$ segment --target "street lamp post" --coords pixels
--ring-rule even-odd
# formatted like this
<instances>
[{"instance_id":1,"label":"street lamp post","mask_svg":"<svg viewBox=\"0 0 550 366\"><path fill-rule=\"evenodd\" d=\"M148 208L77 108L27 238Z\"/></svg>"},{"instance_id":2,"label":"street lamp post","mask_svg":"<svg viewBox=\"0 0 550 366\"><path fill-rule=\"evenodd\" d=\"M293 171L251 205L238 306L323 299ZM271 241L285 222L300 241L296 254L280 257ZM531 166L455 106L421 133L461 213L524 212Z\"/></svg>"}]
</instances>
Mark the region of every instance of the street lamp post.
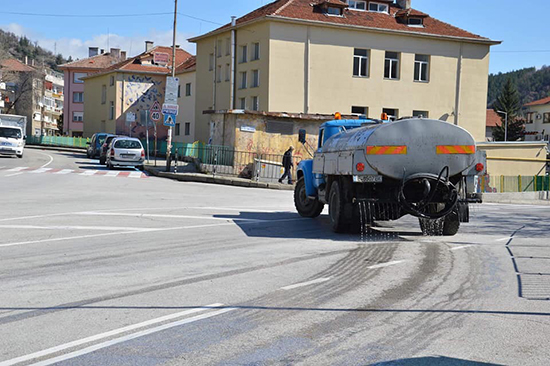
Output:
<instances>
[{"instance_id":1,"label":"street lamp post","mask_svg":"<svg viewBox=\"0 0 550 366\"><path fill-rule=\"evenodd\" d=\"M496 111L496 113L504 114L505 116L505 142L507 141L507 137L508 121L508 113L506 112L500 111Z\"/></svg>"}]
</instances>

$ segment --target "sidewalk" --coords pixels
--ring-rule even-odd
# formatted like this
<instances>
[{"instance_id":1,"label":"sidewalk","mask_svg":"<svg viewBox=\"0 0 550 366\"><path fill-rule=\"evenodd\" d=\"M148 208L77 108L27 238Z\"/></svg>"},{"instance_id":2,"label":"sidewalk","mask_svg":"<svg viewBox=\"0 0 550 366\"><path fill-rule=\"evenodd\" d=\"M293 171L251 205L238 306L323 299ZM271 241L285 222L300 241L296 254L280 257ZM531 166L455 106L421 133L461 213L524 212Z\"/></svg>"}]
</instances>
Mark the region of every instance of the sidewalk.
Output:
<instances>
[{"instance_id":1,"label":"sidewalk","mask_svg":"<svg viewBox=\"0 0 550 366\"><path fill-rule=\"evenodd\" d=\"M205 174L199 173L183 173L165 172L165 167L145 165L145 171L155 176L159 177L172 179L185 182L195 182L215 184L244 187L269 189L280 190L287 190L291 191L295 189L293 185L274 183L258 182L246 179L236 177Z\"/></svg>"},{"instance_id":2,"label":"sidewalk","mask_svg":"<svg viewBox=\"0 0 550 366\"><path fill-rule=\"evenodd\" d=\"M517 192L513 193L483 193L483 202L486 203L512 204L533 205L546 205L550 207L550 203L549 196L548 192Z\"/></svg>"}]
</instances>

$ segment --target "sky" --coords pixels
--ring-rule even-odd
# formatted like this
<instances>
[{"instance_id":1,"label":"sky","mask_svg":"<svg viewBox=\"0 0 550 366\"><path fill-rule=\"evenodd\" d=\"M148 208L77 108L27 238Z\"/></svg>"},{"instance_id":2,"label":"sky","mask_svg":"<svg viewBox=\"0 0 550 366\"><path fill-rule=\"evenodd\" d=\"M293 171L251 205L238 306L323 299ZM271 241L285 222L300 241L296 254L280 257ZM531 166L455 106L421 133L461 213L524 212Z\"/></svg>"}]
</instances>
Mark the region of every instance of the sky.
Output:
<instances>
[{"instance_id":1,"label":"sky","mask_svg":"<svg viewBox=\"0 0 550 366\"><path fill-rule=\"evenodd\" d=\"M6 1L0 9L0 28L21 35L25 35L43 47L61 54L66 57L81 58L87 57L88 47L110 48L120 48L132 56L144 51L144 40L151 40L160 45L171 45L174 4L174 0L138 1L106 0L80 1L57 0L53 2L41 0ZM412 7L429 14L433 17L476 34L504 42L500 45L492 47L490 67L490 73L506 72L526 67L550 65L550 44L547 27L547 15L550 11L550 1L529 0L439 0L412 0ZM267 0L224 0L194 1L178 0L178 10L177 43L190 52L195 53L194 45L187 42L188 38L204 33L230 21L230 15L241 16L267 3ZM115 17L94 17L94 15L115 15ZM31 13L39 16L24 15L12 13Z\"/></svg>"}]
</instances>

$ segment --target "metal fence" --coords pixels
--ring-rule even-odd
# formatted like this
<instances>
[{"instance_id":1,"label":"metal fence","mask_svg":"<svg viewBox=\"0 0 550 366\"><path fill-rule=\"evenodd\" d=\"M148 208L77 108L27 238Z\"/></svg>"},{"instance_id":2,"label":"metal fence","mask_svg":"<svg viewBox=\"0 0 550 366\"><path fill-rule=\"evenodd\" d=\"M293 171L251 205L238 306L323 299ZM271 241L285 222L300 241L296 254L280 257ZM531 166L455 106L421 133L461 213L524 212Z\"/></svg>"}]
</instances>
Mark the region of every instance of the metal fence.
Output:
<instances>
[{"instance_id":1,"label":"metal fence","mask_svg":"<svg viewBox=\"0 0 550 366\"><path fill-rule=\"evenodd\" d=\"M201 170L212 174L236 176L242 178L265 182L277 182L284 172L282 164L283 154L271 154L243 151L237 150L231 147L223 146L206 145L199 143L185 145L176 149L179 162L191 158L196 159L195 162L199 164ZM294 156L293 161L295 166L303 159L298 156ZM292 169L292 180L294 181L296 177L296 169Z\"/></svg>"},{"instance_id":2,"label":"metal fence","mask_svg":"<svg viewBox=\"0 0 550 366\"><path fill-rule=\"evenodd\" d=\"M91 140L88 138L76 137L54 136L27 136L27 144L34 145L58 146L65 147L70 147L87 148L87 143Z\"/></svg>"},{"instance_id":3,"label":"metal fence","mask_svg":"<svg viewBox=\"0 0 550 366\"><path fill-rule=\"evenodd\" d=\"M486 175L478 177L478 192L483 193L504 193L527 192L546 192L550 190L550 176L547 175L543 176L492 176Z\"/></svg>"}]
</instances>

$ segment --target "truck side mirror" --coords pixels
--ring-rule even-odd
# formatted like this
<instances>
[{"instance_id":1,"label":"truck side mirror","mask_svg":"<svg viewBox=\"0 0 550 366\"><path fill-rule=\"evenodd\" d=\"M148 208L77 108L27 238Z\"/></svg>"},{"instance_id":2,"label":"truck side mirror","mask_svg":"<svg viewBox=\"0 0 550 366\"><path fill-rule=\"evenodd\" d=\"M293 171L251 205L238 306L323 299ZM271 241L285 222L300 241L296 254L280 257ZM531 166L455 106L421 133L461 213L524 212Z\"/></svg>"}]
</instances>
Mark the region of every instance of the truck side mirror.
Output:
<instances>
[{"instance_id":1,"label":"truck side mirror","mask_svg":"<svg viewBox=\"0 0 550 366\"><path fill-rule=\"evenodd\" d=\"M306 130L304 129L300 129L298 139L300 143L305 144L306 142Z\"/></svg>"}]
</instances>

